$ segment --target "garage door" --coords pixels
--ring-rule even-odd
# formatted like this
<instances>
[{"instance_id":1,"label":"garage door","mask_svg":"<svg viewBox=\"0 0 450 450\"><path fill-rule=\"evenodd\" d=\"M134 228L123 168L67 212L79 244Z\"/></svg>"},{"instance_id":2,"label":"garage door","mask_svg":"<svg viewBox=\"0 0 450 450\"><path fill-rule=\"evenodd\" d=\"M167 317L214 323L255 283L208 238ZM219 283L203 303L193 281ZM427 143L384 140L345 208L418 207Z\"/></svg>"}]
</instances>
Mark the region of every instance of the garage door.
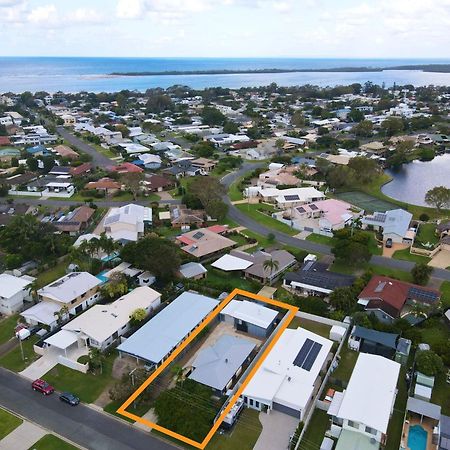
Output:
<instances>
[{"instance_id":1,"label":"garage door","mask_svg":"<svg viewBox=\"0 0 450 450\"><path fill-rule=\"evenodd\" d=\"M274 410L278 411L293 417L300 419L300 411L298 411L292 408L290 408L284 405L279 404L274 402L273 405L272 404Z\"/></svg>"}]
</instances>

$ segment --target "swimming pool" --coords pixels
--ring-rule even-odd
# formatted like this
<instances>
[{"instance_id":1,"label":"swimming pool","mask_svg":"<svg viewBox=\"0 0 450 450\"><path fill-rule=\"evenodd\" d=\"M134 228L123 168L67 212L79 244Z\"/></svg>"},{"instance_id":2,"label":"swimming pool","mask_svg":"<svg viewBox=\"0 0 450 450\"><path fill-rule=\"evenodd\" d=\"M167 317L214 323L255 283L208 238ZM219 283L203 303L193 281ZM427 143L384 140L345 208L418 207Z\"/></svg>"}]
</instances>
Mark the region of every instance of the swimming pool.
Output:
<instances>
[{"instance_id":1,"label":"swimming pool","mask_svg":"<svg viewBox=\"0 0 450 450\"><path fill-rule=\"evenodd\" d=\"M426 450L427 444L427 431L420 425L414 425L409 428L408 439L408 447L412 450Z\"/></svg>"},{"instance_id":2,"label":"swimming pool","mask_svg":"<svg viewBox=\"0 0 450 450\"><path fill-rule=\"evenodd\" d=\"M102 283L106 283L109 279L108 278L104 276L109 270L105 270L100 273L96 275L96 279L97 277Z\"/></svg>"}]
</instances>

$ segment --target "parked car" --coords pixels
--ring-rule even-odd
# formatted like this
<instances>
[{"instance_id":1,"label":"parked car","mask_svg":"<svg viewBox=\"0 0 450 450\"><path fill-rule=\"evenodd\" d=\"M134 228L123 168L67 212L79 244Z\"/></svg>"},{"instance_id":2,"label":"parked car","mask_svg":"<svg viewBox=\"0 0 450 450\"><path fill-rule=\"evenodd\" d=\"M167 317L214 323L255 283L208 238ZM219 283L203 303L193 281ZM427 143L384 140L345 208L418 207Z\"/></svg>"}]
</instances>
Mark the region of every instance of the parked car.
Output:
<instances>
[{"instance_id":1,"label":"parked car","mask_svg":"<svg viewBox=\"0 0 450 450\"><path fill-rule=\"evenodd\" d=\"M32 389L36 391L40 392L44 395L49 395L53 393L55 388L45 381L41 379L38 379L32 382Z\"/></svg>"},{"instance_id":2,"label":"parked car","mask_svg":"<svg viewBox=\"0 0 450 450\"><path fill-rule=\"evenodd\" d=\"M62 392L59 397L61 401L65 402L71 405L71 406L75 406L79 404L80 403L80 399L71 393L67 392Z\"/></svg>"},{"instance_id":3,"label":"parked car","mask_svg":"<svg viewBox=\"0 0 450 450\"><path fill-rule=\"evenodd\" d=\"M391 238L389 238L387 239L385 244L386 248L392 248L393 244L393 242Z\"/></svg>"}]
</instances>

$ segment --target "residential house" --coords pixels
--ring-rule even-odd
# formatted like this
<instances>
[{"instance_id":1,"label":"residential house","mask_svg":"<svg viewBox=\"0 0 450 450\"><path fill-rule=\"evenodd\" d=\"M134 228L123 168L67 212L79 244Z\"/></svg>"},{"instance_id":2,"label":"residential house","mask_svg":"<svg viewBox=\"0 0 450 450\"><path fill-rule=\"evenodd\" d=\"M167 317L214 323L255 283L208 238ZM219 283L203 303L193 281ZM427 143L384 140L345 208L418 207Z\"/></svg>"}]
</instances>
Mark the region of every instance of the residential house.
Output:
<instances>
[{"instance_id":1,"label":"residential house","mask_svg":"<svg viewBox=\"0 0 450 450\"><path fill-rule=\"evenodd\" d=\"M193 210L188 208L184 205L172 205L170 208L170 218L172 227L177 228L188 229L192 226L202 226L206 220L206 212L203 210Z\"/></svg>"},{"instance_id":2,"label":"residential house","mask_svg":"<svg viewBox=\"0 0 450 450\"><path fill-rule=\"evenodd\" d=\"M66 145L58 145L53 149L57 154L63 158L74 160L79 158L79 154Z\"/></svg>"},{"instance_id":3,"label":"residential house","mask_svg":"<svg viewBox=\"0 0 450 450\"><path fill-rule=\"evenodd\" d=\"M145 230L145 226L152 223L152 208L134 204L130 204L120 207L115 207L111 208L105 217L104 222L104 228L107 236L119 242L129 242L136 241L143 236Z\"/></svg>"},{"instance_id":4,"label":"residential house","mask_svg":"<svg viewBox=\"0 0 450 450\"><path fill-rule=\"evenodd\" d=\"M269 411L274 410L294 417L302 421L312 403L315 391L320 383L320 373L325 369L333 343L328 339L302 328L284 330L282 334L247 385L242 394L247 407L262 411Z\"/></svg>"},{"instance_id":5,"label":"residential house","mask_svg":"<svg viewBox=\"0 0 450 450\"><path fill-rule=\"evenodd\" d=\"M271 284L286 270L296 264L296 260L294 256L285 250L275 250L270 252L262 251L257 251L253 253L248 253L237 250L232 250L229 255L225 255L221 258L213 263L212 266L224 271L242 271L245 277L254 279L262 283L267 283ZM267 261L273 262L276 266L272 268L268 267Z\"/></svg>"},{"instance_id":6,"label":"residential house","mask_svg":"<svg viewBox=\"0 0 450 450\"><path fill-rule=\"evenodd\" d=\"M390 323L398 318L408 314L413 306L418 304L424 307L430 307L436 304L440 298L440 293L438 290L421 286L387 277L377 275L372 278L367 285L358 296L358 303L363 306L368 313L374 314L380 321Z\"/></svg>"},{"instance_id":7,"label":"residential house","mask_svg":"<svg viewBox=\"0 0 450 450\"><path fill-rule=\"evenodd\" d=\"M207 228L201 228L201 229L190 231L181 235L176 238L177 242L181 245L181 249L185 252L199 259L212 258L225 250L235 246L236 242L226 237Z\"/></svg>"},{"instance_id":8,"label":"residential house","mask_svg":"<svg viewBox=\"0 0 450 450\"><path fill-rule=\"evenodd\" d=\"M184 292L170 303L155 316L132 335L121 343L117 348L121 356L126 355L133 357L138 361L154 364L156 366L160 365L206 318L218 305L219 301L213 299L193 292Z\"/></svg>"},{"instance_id":9,"label":"residential house","mask_svg":"<svg viewBox=\"0 0 450 450\"><path fill-rule=\"evenodd\" d=\"M378 355L360 353L357 360L347 387L344 392L336 392L327 412L332 418L332 423L342 428L337 445L335 450L347 450L352 448L365 449L373 448L377 450L381 444L385 446L389 422L393 412L397 391L397 383L400 372L400 364ZM370 442L374 442L373 447L369 446Z\"/></svg>"},{"instance_id":10,"label":"residential house","mask_svg":"<svg viewBox=\"0 0 450 450\"><path fill-rule=\"evenodd\" d=\"M104 195L112 194L121 190L122 184L108 177L104 177L96 181L88 182L84 187L84 189L89 190L95 190L106 193Z\"/></svg>"},{"instance_id":11,"label":"residential house","mask_svg":"<svg viewBox=\"0 0 450 450\"><path fill-rule=\"evenodd\" d=\"M276 204L281 209L285 209L292 208L320 200L324 199L325 197L324 193L313 187L304 187L302 188L295 188L283 189L281 190L277 188L257 188L256 194L262 201Z\"/></svg>"},{"instance_id":12,"label":"residential house","mask_svg":"<svg viewBox=\"0 0 450 450\"><path fill-rule=\"evenodd\" d=\"M232 299L220 312L219 319L227 323L232 323L234 327L237 331L243 332L255 337L262 338L267 338L275 328L278 322L279 312L261 304L253 301Z\"/></svg>"},{"instance_id":13,"label":"residential house","mask_svg":"<svg viewBox=\"0 0 450 450\"><path fill-rule=\"evenodd\" d=\"M256 347L255 343L247 339L235 336L225 334L220 336L214 344L199 351L192 362L189 372L188 378L213 389L217 395L224 395L236 382L243 370L243 367L251 360L251 356Z\"/></svg>"},{"instance_id":14,"label":"residential house","mask_svg":"<svg viewBox=\"0 0 450 450\"><path fill-rule=\"evenodd\" d=\"M382 154L386 151L386 147L385 146L382 142L377 141L373 141L365 144L363 144L359 147L361 151L364 151L370 153Z\"/></svg>"},{"instance_id":15,"label":"residential house","mask_svg":"<svg viewBox=\"0 0 450 450\"><path fill-rule=\"evenodd\" d=\"M36 195L41 196L70 197L75 193L75 188L72 182L67 177L63 176L62 177L56 176L46 175L35 180L27 184L27 191L36 193Z\"/></svg>"},{"instance_id":16,"label":"residential house","mask_svg":"<svg viewBox=\"0 0 450 450\"><path fill-rule=\"evenodd\" d=\"M371 227L377 231L381 230L383 233L383 240L392 239L392 242L396 243L411 244L414 238L414 233L410 233L410 225L413 215L410 213L402 209L396 209L394 210L389 210L385 212L376 212L371 215L367 215L362 218L362 225L364 229Z\"/></svg>"},{"instance_id":17,"label":"residential house","mask_svg":"<svg viewBox=\"0 0 450 450\"><path fill-rule=\"evenodd\" d=\"M132 319L132 313L138 309L143 309L148 315L157 308L158 308L161 302L161 294L146 286L137 288L109 304L103 305L95 305L83 313L79 315L64 325L60 331L44 341L46 347L55 347L66 352L70 346L83 346L96 348L103 351L119 340L125 334L130 330Z\"/></svg>"},{"instance_id":18,"label":"residential house","mask_svg":"<svg viewBox=\"0 0 450 450\"><path fill-rule=\"evenodd\" d=\"M179 269L179 274L182 278L198 280L206 278L207 274L207 270L202 264L195 262L187 262L189 263L182 264Z\"/></svg>"},{"instance_id":19,"label":"residential house","mask_svg":"<svg viewBox=\"0 0 450 450\"><path fill-rule=\"evenodd\" d=\"M123 162L123 163L113 166L112 166L107 169L111 172L114 172L119 174L136 173L141 173L145 170L141 168L134 164L127 162Z\"/></svg>"},{"instance_id":20,"label":"residential house","mask_svg":"<svg viewBox=\"0 0 450 450\"><path fill-rule=\"evenodd\" d=\"M283 185L288 186L297 186L301 184L301 179L294 174L299 170L298 166L293 166L285 167L283 166L279 168L270 169L270 170L259 175L257 185L264 188L269 188L275 186Z\"/></svg>"},{"instance_id":21,"label":"residential house","mask_svg":"<svg viewBox=\"0 0 450 450\"><path fill-rule=\"evenodd\" d=\"M194 167L201 169L202 174L207 174L211 172L215 167L216 166L216 162L210 159L204 158L197 158L190 161L191 165Z\"/></svg>"},{"instance_id":22,"label":"residential house","mask_svg":"<svg viewBox=\"0 0 450 450\"><path fill-rule=\"evenodd\" d=\"M249 142L250 140L249 136L236 134L220 133L222 134L205 135L203 139L212 143L216 146L219 147L234 144L240 142Z\"/></svg>"},{"instance_id":23,"label":"residential house","mask_svg":"<svg viewBox=\"0 0 450 450\"><path fill-rule=\"evenodd\" d=\"M162 164L161 156L148 153L144 153L139 155L137 160L133 161L133 164L144 167L147 169L152 170L156 170L160 168Z\"/></svg>"},{"instance_id":24,"label":"residential house","mask_svg":"<svg viewBox=\"0 0 450 450\"><path fill-rule=\"evenodd\" d=\"M26 276L18 277L4 273L0 275L0 313L3 315L12 315L22 310L24 306L24 301L32 301L30 290L30 287L35 278Z\"/></svg>"},{"instance_id":25,"label":"residential house","mask_svg":"<svg viewBox=\"0 0 450 450\"><path fill-rule=\"evenodd\" d=\"M308 261L306 258L301 268L295 272L287 272L284 277L283 285L297 293L300 293L305 296L326 296L330 294L337 288L352 286L356 278L352 276L329 271L329 265L319 262L314 259Z\"/></svg>"},{"instance_id":26,"label":"residential house","mask_svg":"<svg viewBox=\"0 0 450 450\"><path fill-rule=\"evenodd\" d=\"M92 170L92 164L90 163L84 163L80 165L75 167L71 167L70 174L75 177L84 175L88 173Z\"/></svg>"},{"instance_id":27,"label":"residential house","mask_svg":"<svg viewBox=\"0 0 450 450\"><path fill-rule=\"evenodd\" d=\"M39 144L34 146L26 148L26 152L30 155L34 157L47 156L51 156L51 152L43 145Z\"/></svg>"},{"instance_id":28,"label":"residential house","mask_svg":"<svg viewBox=\"0 0 450 450\"><path fill-rule=\"evenodd\" d=\"M144 179L143 183L147 191L154 192L161 192L165 190L174 186L174 182L171 180L163 176L154 174L150 174Z\"/></svg>"},{"instance_id":29,"label":"residential house","mask_svg":"<svg viewBox=\"0 0 450 450\"><path fill-rule=\"evenodd\" d=\"M53 223L58 230L69 234L73 236L83 231L87 228L90 223L92 217L96 210L84 205L75 209L64 216L57 221Z\"/></svg>"}]
</instances>

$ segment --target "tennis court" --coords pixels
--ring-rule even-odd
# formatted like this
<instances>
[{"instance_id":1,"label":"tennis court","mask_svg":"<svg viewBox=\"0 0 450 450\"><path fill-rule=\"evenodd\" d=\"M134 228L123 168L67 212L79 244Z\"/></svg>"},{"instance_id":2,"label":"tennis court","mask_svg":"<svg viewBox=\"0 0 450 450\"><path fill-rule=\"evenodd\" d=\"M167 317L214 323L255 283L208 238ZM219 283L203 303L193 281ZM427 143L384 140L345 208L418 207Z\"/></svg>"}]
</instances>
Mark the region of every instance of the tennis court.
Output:
<instances>
[{"instance_id":1,"label":"tennis court","mask_svg":"<svg viewBox=\"0 0 450 450\"><path fill-rule=\"evenodd\" d=\"M384 212L388 210L399 208L396 204L385 201L377 198L365 193L357 191L352 191L350 192L346 192L335 194L338 198L342 200L352 204L368 212L373 212L375 211Z\"/></svg>"}]
</instances>

